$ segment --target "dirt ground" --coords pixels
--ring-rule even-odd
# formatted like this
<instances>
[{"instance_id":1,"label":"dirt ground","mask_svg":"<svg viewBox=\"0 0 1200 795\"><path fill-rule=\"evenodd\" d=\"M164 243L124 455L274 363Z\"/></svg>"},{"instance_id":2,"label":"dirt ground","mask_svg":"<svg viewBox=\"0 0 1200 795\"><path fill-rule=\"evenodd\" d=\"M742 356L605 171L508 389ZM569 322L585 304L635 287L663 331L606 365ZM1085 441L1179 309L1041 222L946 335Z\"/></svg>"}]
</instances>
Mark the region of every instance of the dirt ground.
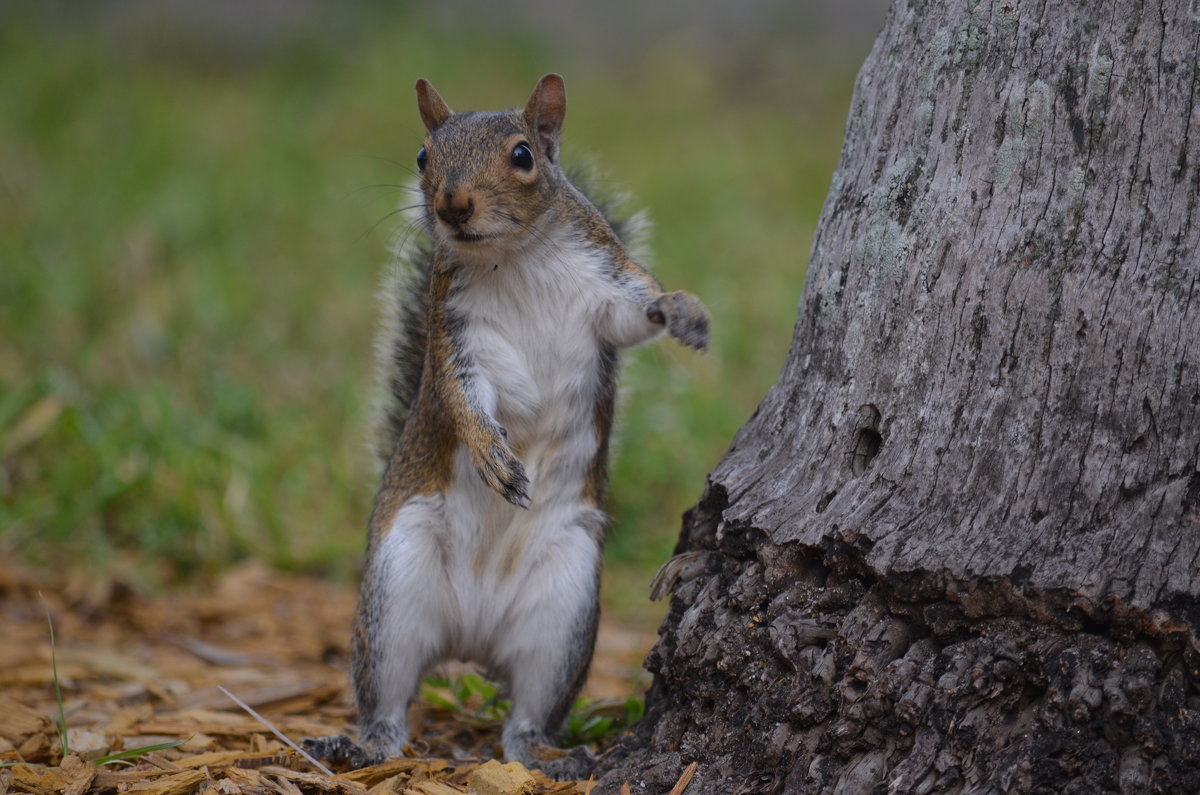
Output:
<instances>
[{"instance_id":1,"label":"dirt ground","mask_svg":"<svg viewBox=\"0 0 1200 795\"><path fill-rule=\"evenodd\" d=\"M149 597L120 584L56 583L53 578L0 562L0 764L0 792L137 793L344 793L389 792L440 795L452 793L589 793L590 782L554 782L519 766L497 764L499 727L494 721L464 720L463 713L421 702L414 708L412 757L332 776L320 772L220 691L226 688L257 711L273 727L294 740L343 732L354 717L346 686L346 650L355 603L354 589L310 578L277 573L252 562L231 570L212 586ZM594 700L615 699L615 705L640 692L642 656L654 641L653 628L624 626L602 618L597 654L584 695ZM136 759L104 762L105 757L124 750L182 741L177 747L142 753ZM71 752L64 757L59 729L59 701L55 693L55 665Z\"/></svg>"}]
</instances>

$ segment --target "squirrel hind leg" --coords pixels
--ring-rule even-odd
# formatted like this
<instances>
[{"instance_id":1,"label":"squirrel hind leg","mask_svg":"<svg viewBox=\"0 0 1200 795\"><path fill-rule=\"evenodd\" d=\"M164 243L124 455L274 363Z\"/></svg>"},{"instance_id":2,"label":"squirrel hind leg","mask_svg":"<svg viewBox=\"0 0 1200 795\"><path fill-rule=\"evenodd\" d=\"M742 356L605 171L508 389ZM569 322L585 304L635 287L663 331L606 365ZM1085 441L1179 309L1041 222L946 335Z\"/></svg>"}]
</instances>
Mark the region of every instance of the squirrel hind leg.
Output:
<instances>
[{"instance_id":1,"label":"squirrel hind leg","mask_svg":"<svg viewBox=\"0 0 1200 795\"><path fill-rule=\"evenodd\" d=\"M439 538L445 534L440 499L413 498L400 508L389 531L378 536L365 569L351 647L351 673L358 716L360 745L377 759L400 755L408 739L407 710L419 689L422 673L440 658L445 649L447 629L443 618L452 599L441 560Z\"/></svg>"},{"instance_id":2,"label":"squirrel hind leg","mask_svg":"<svg viewBox=\"0 0 1200 795\"><path fill-rule=\"evenodd\" d=\"M573 589L565 581L544 583L545 588L531 589L524 594L528 602L537 602L536 608L521 612L536 617L536 626L512 627L510 637L522 639L517 647L508 649L504 666L514 709L502 731L502 744L506 758L543 771L547 775L560 780L572 780L586 777L594 764L595 758L586 747L574 748L559 758L546 760L540 758L541 746L551 745L558 739L563 723L586 679L595 644L599 616L596 598L596 582L584 585L575 579ZM577 573L596 570L594 561L579 559Z\"/></svg>"}]
</instances>

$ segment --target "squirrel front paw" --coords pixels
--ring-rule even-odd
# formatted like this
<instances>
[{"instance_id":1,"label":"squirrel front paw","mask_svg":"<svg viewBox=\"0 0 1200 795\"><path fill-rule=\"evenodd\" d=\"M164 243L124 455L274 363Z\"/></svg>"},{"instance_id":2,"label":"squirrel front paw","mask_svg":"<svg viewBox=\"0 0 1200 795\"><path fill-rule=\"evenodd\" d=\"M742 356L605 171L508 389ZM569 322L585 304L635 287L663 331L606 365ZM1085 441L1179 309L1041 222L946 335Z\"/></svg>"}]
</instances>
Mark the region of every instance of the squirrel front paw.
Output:
<instances>
[{"instance_id":1,"label":"squirrel front paw","mask_svg":"<svg viewBox=\"0 0 1200 795\"><path fill-rule=\"evenodd\" d=\"M369 751L353 741L345 734L315 738L303 738L302 743L305 752L338 768L357 769L377 764L384 760L384 754Z\"/></svg>"},{"instance_id":2,"label":"squirrel front paw","mask_svg":"<svg viewBox=\"0 0 1200 795\"><path fill-rule=\"evenodd\" d=\"M497 492L509 502L521 508L527 508L531 505L528 493L529 481L522 462L517 458L505 440L502 431L493 436L483 447L482 453L475 457L474 463L481 478L487 486Z\"/></svg>"},{"instance_id":3,"label":"squirrel front paw","mask_svg":"<svg viewBox=\"0 0 1200 795\"><path fill-rule=\"evenodd\" d=\"M666 326L667 333L683 344L698 350L707 350L709 338L710 315L706 307L696 296L684 291L676 291L663 294L650 303L646 310L646 317L653 323Z\"/></svg>"}]
</instances>

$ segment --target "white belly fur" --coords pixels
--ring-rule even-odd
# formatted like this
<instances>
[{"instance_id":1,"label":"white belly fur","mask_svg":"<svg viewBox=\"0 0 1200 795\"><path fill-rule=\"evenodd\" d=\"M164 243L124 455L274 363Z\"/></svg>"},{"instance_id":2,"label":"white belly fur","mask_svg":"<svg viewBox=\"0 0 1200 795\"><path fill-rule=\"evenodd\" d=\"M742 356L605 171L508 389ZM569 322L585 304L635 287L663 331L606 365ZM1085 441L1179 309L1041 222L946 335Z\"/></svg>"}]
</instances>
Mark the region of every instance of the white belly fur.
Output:
<instances>
[{"instance_id":1,"label":"white belly fur","mask_svg":"<svg viewBox=\"0 0 1200 795\"><path fill-rule=\"evenodd\" d=\"M559 246L557 256L472 271L470 283L450 300L452 309L467 319L462 338L482 408L507 430L509 442L523 462L530 482L530 509L511 505L481 481L464 446L457 451L452 485L444 494L413 498L398 511L391 531L382 538L376 561L396 612L387 630L390 642L417 652L426 666L450 656L478 660L505 678L529 653L569 641L576 617L594 601L604 516L582 498L582 487L599 443L595 423L595 395L600 385L599 344L595 329L596 296L605 289L597 265L583 252L572 258L569 246Z\"/></svg>"}]
</instances>

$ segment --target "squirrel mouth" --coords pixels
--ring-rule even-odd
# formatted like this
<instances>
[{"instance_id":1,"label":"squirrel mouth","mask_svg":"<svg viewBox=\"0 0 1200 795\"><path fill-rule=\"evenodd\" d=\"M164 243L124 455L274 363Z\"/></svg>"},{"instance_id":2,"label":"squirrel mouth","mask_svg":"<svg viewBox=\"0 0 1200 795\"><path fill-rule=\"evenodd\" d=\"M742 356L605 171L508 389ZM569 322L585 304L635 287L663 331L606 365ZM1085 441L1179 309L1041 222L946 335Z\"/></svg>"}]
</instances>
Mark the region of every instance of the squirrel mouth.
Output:
<instances>
[{"instance_id":1,"label":"squirrel mouth","mask_svg":"<svg viewBox=\"0 0 1200 795\"><path fill-rule=\"evenodd\" d=\"M451 232L451 236L456 242L469 243L477 243L491 239L492 236L459 230L455 230Z\"/></svg>"}]
</instances>

